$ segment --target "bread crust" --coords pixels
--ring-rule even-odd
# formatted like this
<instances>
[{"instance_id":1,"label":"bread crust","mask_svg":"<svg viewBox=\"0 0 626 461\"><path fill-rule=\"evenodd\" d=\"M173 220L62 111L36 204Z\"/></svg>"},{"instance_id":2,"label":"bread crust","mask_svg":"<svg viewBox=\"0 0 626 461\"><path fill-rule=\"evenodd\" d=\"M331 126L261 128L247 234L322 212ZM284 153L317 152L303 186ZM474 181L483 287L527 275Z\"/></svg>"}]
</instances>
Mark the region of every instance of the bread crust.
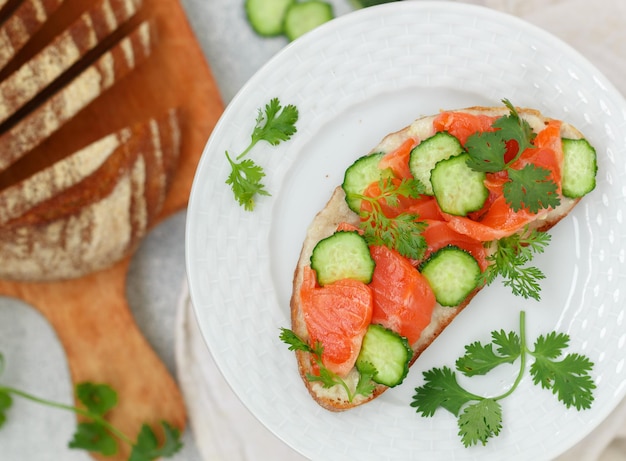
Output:
<instances>
[{"instance_id":1,"label":"bread crust","mask_svg":"<svg viewBox=\"0 0 626 461\"><path fill-rule=\"evenodd\" d=\"M299 295L303 279L303 268L309 264L312 251L317 242L333 233L339 223L344 222L359 225L359 216L347 207L344 190L339 186L334 191L324 208L317 214L308 228L299 258L294 272L292 296L290 302L292 330L305 341L309 340ZM366 403L380 396L388 387L378 384L373 393L366 397L359 394L350 402L342 386L335 386L329 389L316 382L309 381L306 375L313 372L311 364L310 354L297 351L296 355L298 368L303 381L313 399L324 408L331 411L344 411ZM482 288L478 286L459 306L452 308L436 305L429 325L425 328L417 342L412 345L413 353L410 365L414 363L422 352L426 349L471 301ZM434 134L433 121L436 115L418 118L407 127L386 136L370 152L391 152L409 137L424 139ZM561 197L561 205L533 223L531 227L546 231L553 227L573 209L580 199L569 199ZM535 109L517 108L518 114L528 122L535 132L540 131L550 120ZM484 107L477 106L453 111L492 116L501 116L510 113L506 107ZM561 136L575 139L582 138L582 134L572 125L562 122L561 129ZM354 368L344 381L354 389L360 375Z\"/></svg>"}]
</instances>

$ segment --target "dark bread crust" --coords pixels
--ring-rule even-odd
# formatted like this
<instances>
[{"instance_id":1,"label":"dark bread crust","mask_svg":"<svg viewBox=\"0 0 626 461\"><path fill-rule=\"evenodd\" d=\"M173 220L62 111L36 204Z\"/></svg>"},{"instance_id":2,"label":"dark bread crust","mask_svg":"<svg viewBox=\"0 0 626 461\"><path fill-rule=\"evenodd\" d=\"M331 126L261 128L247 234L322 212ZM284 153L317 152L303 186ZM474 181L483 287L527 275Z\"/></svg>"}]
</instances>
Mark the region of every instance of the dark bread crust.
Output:
<instances>
[{"instance_id":1,"label":"dark bread crust","mask_svg":"<svg viewBox=\"0 0 626 461\"><path fill-rule=\"evenodd\" d=\"M292 324L292 330L303 339L308 341L309 337L302 312L299 294L302 283L303 268L309 264L312 249L319 240L332 234L340 222L358 224L360 218L347 207L342 187L337 187L326 205L316 216L309 227L294 274L292 296L290 301ZM377 385L373 393L366 397L359 395L350 402L340 385L326 390L320 383L310 382L306 375L313 372L309 354L302 352L296 352L299 372L312 398L320 405L329 411L342 411L353 408L375 399L388 388L383 385ZM426 349L470 302L483 287L477 287L459 306L452 308L436 305L431 322L416 343L412 345L413 355L410 364L414 363L422 352ZM414 136L421 140L435 133L432 124L435 115L421 118L399 131L389 134L370 152L390 152L409 137ZM573 209L580 199L575 200L562 198L561 206L530 225L540 230L547 231L555 225ZM519 115L528 121L535 131L539 131L550 120L535 110L517 108ZM456 111L470 113L500 116L509 113L507 108L472 107ZM572 126L563 122L561 128L561 137L581 138L582 134ZM354 368L345 380L349 385L356 385L358 374Z\"/></svg>"}]
</instances>

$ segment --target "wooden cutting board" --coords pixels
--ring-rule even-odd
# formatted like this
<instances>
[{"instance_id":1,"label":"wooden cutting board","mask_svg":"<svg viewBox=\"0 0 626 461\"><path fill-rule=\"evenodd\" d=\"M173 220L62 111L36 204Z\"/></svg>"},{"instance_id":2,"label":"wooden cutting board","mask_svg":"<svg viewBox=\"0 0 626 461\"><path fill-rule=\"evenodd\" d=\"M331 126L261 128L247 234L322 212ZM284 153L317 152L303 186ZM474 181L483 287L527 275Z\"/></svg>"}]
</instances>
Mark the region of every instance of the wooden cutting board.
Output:
<instances>
[{"instance_id":1,"label":"wooden cutting board","mask_svg":"<svg viewBox=\"0 0 626 461\"><path fill-rule=\"evenodd\" d=\"M108 383L118 391L119 404L110 414L110 422L135 439L142 424L147 423L155 427L164 420L181 429L186 425L186 411L180 390L162 362L143 336L130 311L126 296L126 277L131 257L127 257L112 267L78 279L47 283L26 283L0 280L0 293L23 300L41 312L53 326L66 353L73 384L86 381ZM164 113L169 107L179 107L181 116L182 141L180 163L160 217L161 221L186 206L194 173L205 143L223 110L223 105L209 67L188 23L183 9L177 0L144 0L140 11L125 28L130 29L144 19L151 18L157 30L157 43L150 57L99 98L92 103L33 151L32 157L60 158L81 148L105 135L125 126ZM21 53L25 56L32 53L75 19L91 3L84 0L66 0ZM129 448L121 443L119 456L100 459L128 460Z\"/></svg>"}]
</instances>

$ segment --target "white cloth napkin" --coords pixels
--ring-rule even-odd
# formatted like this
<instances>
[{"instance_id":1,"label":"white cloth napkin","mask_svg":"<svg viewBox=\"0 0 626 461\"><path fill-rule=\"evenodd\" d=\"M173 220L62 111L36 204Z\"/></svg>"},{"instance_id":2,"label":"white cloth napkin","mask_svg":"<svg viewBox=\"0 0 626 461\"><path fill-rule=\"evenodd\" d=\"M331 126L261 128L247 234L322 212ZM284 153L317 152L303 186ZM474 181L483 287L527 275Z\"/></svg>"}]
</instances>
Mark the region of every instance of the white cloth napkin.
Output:
<instances>
[{"instance_id":1,"label":"white cloth napkin","mask_svg":"<svg viewBox=\"0 0 626 461\"><path fill-rule=\"evenodd\" d=\"M256 420L241 403L220 374L202 338L192 311L186 284L180 298L177 327L176 354L179 380L183 394L187 400L191 430L204 461L249 461L265 459L277 459L291 461L303 461L303 457L284 444ZM543 28L572 45L600 69L622 93L626 94L626 25L626 2L618 0L475 0L470 3L479 4L519 16ZM589 436L560 457L557 461L626 461L626 400Z\"/></svg>"}]
</instances>

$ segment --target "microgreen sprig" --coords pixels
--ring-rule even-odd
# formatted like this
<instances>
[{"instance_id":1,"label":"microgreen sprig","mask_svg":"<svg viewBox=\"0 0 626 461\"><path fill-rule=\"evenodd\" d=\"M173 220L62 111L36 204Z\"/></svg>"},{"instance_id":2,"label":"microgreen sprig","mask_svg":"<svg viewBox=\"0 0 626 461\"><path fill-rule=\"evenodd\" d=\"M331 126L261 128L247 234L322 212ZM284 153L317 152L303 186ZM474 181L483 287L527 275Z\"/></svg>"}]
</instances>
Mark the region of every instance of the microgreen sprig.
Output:
<instances>
[{"instance_id":1,"label":"microgreen sprig","mask_svg":"<svg viewBox=\"0 0 626 461\"><path fill-rule=\"evenodd\" d=\"M532 298L539 301L541 288L540 283L545 277L544 273L537 267L527 265L533 258L535 254L543 253L552 237L546 232L525 228L523 232L491 242L496 248L486 259L491 263L484 272L479 275L478 283L489 285L500 275L503 279L503 284L511 289L513 294L527 299Z\"/></svg>"},{"instance_id":2,"label":"microgreen sprig","mask_svg":"<svg viewBox=\"0 0 626 461\"><path fill-rule=\"evenodd\" d=\"M423 255L427 246L426 242L422 234L428 224L419 220L419 216L415 214L404 212L394 217L389 217L383 212L381 202L391 207L397 207L401 197L412 198L418 198L424 191L424 185L417 179L404 179L397 183L391 178L384 178L379 181L378 186L380 193L374 197L360 194L353 194L367 205L361 207L361 228L364 232L364 236L369 245L384 245L399 252L403 256L413 259L420 259Z\"/></svg>"}]
</instances>

